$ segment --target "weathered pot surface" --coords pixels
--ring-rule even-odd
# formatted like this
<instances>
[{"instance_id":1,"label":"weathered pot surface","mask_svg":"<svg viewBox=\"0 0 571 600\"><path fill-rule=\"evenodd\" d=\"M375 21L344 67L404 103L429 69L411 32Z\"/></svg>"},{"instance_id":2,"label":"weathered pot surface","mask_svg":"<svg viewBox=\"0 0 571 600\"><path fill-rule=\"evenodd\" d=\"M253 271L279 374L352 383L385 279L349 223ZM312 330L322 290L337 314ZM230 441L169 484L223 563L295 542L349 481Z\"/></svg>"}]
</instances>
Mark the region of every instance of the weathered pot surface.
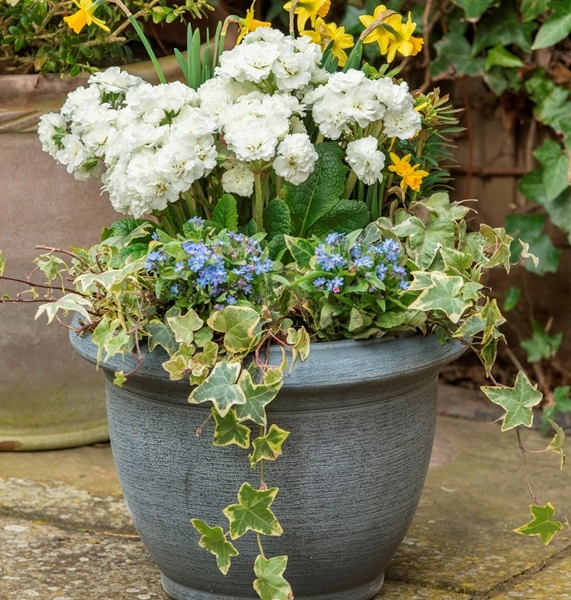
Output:
<instances>
[{"instance_id":1,"label":"weathered pot surface","mask_svg":"<svg viewBox=\"0 0 571 600\"><path fill-rule=\"evenodd\" d=\"M405 536L419 500L430 459L435 424L438 368L462 354L464 348L456 342L439 346L433 337L410 336L406 338L312 344L310 357L285 375L284 388L268 408L268 420L291 432L277 461L265 464L266 485L280 488L272 507L285 532L282 536L262 539L267 557L288 554L289 560L285 575L297 600L370 600L383 585L385 569ZM257 472L250 469L246 451L233 447L213 447L209 427L198 438L195 433L209 415L209 406L187 404L189 385L183 381L169 382L161 364L167 355L155 351L121 389L112 385L113 370L133 366L114 360L103 365L107 378L108 414L112 448L125 498L136 527L152 557L160 569L165 591L178 600L243 600L257 597L252 587L254 559L258 552L255 536L250 533L234 542L239 552L226 576L219 574L213 556L197 546L199 536L190 524L191 517L228 529L221 509L235 502L238 489L245 480L257 488ZM72 334L72 345L85 358L94 363L96 352L91 340Z\"/></svg>"}]
</instances>

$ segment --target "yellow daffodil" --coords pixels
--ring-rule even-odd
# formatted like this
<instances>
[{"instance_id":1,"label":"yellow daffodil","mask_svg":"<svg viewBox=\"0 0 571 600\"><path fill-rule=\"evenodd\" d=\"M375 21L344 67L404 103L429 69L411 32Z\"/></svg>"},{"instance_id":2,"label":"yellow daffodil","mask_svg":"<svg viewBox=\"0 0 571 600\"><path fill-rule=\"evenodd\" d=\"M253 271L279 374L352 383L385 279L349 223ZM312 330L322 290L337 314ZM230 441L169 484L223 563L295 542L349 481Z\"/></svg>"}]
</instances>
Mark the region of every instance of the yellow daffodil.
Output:
<instances>
[{"instance_id":1,"label":"yellow daffodil","mask_svg":"<svg viewBox=\"0 0 571 600\"><path fill-rule=\"evenodd\" d=\"M258 20L254 18L254 10L255 0L254 1L251 6L248 10L245 18L239 18L238 22L241 28L237 40L237 44L239 44L245 35L255 30L259 27L270 27L272 23Z\"/></svg>"},{"instance_id":2,"label":"yellow daffodil","mask_svg":"<svg viewBox=\"0 0 571 600\"><path fill-rule=\"evenodd\" d=\"M304 30L307 20L310 20L312 26L315 26L316 19L319 17L324 18L329 11L331 3L330 0L298 0L293 13L297 15L297 20L298 30L300 31ZM293 0L289 0L284 6L284 9L288 11L292 8Z\"/></svg>"},{"instance_id":3,"label":"yellow daffodil","mask_svg":"<svg viewBox=\"0 0 571 600\"><path fill-rule=\"evenodd\" d=\"M110 30L103 20L94 17L94 13L101 3L102 2L93 2L90 0L73 0L74 4L80 9L72 15L63 18L64 20L76 34L79 34L85 25L90 25L93 23L108 33Z\"/></svg>"},{"instance_id":4,"label":"yellow daffodil","mask_svg":"<svg viewBox=\"0 0 571 600\"><path fill-rule=\"evenodd\" d=\"M352 47L354 44L353 36L345 32L345 27L339 27L334 23L326 24L322 19L318 17L315 22L315 31L309 30L301 31L301 35L308 37L317 44L319 44L323 50L333 41L332 53L338 60L338 65L342 67L347 63L347 54L345 50Z\"/></svg>"},{"instance_id":5,"label":"yellow daffodil","mask_svg":"<svg viewBox=\"0 0 571 600\"><path fill-rule=\"evenodd\" d=\"M393 163L388 168L402 179L400 186L404 191L409 187L415 191L419 191L423 178L429 175L428 171L421 170L418 164L412 165L410 164L411 154L408 154L401 158L396 154L390 151L390 157Z\"/></svg>"},{"instance_id":6,"label":"yellow daffodil","mask_svg":"<svg viewBox=\"0 0 571 600\"><path fill-rule=\"evenodd\" d=\"M363 43L369 43L378 42L380 53L386 55L388 63L392 62L396 55L397 51L404 56L413 56L422 50L423 38L416 38L411 36L416 28L416 24L412 21L410 12L408 15L408 19L406 23L402 23L402 15L394 13L387 16L383 19L381 19L383 12L388 11L385 5L379 5L375 10L373 15L364 15L359 17L362 24L367 28L371 26L377 21L382 21L364 38Z\"/></svg>"}]
</instances>

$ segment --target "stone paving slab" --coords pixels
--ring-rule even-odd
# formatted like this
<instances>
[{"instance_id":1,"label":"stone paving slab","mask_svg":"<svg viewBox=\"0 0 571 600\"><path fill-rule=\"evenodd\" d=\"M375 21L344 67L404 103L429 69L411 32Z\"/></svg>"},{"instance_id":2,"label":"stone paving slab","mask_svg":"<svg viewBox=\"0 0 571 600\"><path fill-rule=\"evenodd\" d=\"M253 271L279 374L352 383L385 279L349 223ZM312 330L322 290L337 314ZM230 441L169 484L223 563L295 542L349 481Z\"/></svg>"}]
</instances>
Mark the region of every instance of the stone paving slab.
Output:
<instances>
[{"instance_id":1,"label":"stone paving slab","mask_svg":"<svg viewBox=\"0 0 571 600\"><path fill-rule=\"evenodd\" d=\"M431 469L411 528L388 571L388 578L467 593L490 594L498 587L514 579L571 547L571 534L563 535L545 547L538 538L527 538L514 534L513 529L531 520L529 509L530 499L527 494L515 435L501 434L497 425L491 423L439 418L436 447L445 448L448 456L444 463ZM571 515L571 474L569 470L559 471L558 456L550 454L530 457L530 477L547 495L541 502L552 501L558 511L556 516ZM530 447L545 447L549 442L534 430L522 437Z\"/></svg>"},{"instance_id":2,"label":"stone paving slab","mask_svg":"<svg viewBox=\"0 0 571 600\"><path fill-rule=\"evenodd\" d=\"M529 520L529 504L515 435L500 434L498 424L450 417L439 417L433 459L414 523L388 571L385 586L375 600L563 600L571 597L571 534L565 534L546 547L537 539L526 539L511 530ZM161 588L158 572L135 533L121 497L109 446L100 446L42 453L0 453L0 600L169 600ZM530 456L530 476L545 493L540 502L552 501L561 517L571 515L571 471L559 471L557 455ZM525 432L524 443L534 449L546 446L550 442L535 431Z\"/></svg>"},{"instance_id":3,"label":"stone paving slab","mask_svg":"<svg viewBox=\"0 0 571 600\"><path fill-rule=\"evenodd\" d=\"M0 563L0 599L9 600L169 600L160 584L158 571L152 564L138 536L121 535L89 531L75 531L40 522L4 516L0 517L0 545L3 554Z\"/></svg>"}]
</instances>

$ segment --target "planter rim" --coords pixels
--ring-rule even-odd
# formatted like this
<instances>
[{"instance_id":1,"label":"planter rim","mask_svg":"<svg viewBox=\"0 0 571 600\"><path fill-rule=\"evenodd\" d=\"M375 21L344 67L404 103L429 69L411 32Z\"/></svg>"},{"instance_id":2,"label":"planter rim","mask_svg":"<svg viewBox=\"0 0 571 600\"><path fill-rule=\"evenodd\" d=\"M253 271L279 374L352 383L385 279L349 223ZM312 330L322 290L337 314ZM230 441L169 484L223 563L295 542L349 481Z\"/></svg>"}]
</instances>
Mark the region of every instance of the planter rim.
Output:
<instances>
[{"instance_id":1,"label":"planter rim","mask_svg":"<svg viewBox=\"0 0 571 600\"><path fill-rule=\"evenodd\" d=\"M291 388L338 386L337 375L342 374L345 387L350 387L357 381L367 380L373 382L398 378L409 372L434 371L462 355L467 348L459 340L450 340L441 345L433 334L425 336L413 333L401 337L389 336L363 340L352 339L312 343L310 354L305 361L298 360L292 369L288 367L284 373L284 384ZM168 379L168 375L161 365L169 356L160 346L149 353L146 347L141 347L142 363L128 378L126 385L131 381ZM90 335L79 335L74 331L70 331L70 341L74 349L85 359L97 365L97 347L92 341ZM110 376L119 369L128 372L137 367L137 361L133 356L125 355L125 357L116 356L100 362L99 367ZM275 346L270 349L269 364L278 365L282 357L281 349ZM316 374L315 364L329 362L333 365L331 370L323 370ZM182 385L188 390L188 380L171 381L175 385ZM379 361L379 347L391 350L383 353L383 360ZM412 355L415 361L409 360Z\"/></svg>"}]
</instances>

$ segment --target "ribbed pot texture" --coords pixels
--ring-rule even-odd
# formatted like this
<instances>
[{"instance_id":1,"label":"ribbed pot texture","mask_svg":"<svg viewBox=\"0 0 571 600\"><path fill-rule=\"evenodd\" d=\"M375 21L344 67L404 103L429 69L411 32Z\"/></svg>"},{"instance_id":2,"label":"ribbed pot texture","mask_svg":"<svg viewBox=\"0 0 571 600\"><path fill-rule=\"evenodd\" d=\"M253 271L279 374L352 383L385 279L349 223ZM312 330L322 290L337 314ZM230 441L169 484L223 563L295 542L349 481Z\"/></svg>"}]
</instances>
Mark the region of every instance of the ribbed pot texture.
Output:
<instances>
[{"instance_id":1,"label":"ribbed pot texture","mask_svg":"<svg viewBox=\"0 0 571 600\"><path fill-rule=\"evenodd\" d=\"M402 338L313 344L309 358L286 373L283 389L268 408L268 420L291 432L277 461L264 463L267 486L280 488L272 508L284 530L282 537L262 538L266 556L289 555L286 577L297 600L370 600L382 587L385 570L405 535L418 504L430 460L436 416L438 368L462 354L464 348L456 341L440 346L433 337L410 336ZM222 509L236 501L238 489L245 480L257 488L257 471L250 469L246 451L233 447L214 447L209 426L198 438L195 432L209 415L209 406L188 405L189 383L170 381L161 364L167 355L156 351L145 356L143 366L121 388L112 385L113 370L133 366L113 360L103 365L107 380L107 406L112 449L125 500L141 538L159 568L166 593L178 600L243 600L258 597L253 589L253 562L259 550L252 532L234 542L239 552L226 576L219 573L212 555L197 545L199 536L190 523L191 517L228 529ZM97 351L89 338L72 334L72 345L86 359L94 363Z\"/></svg>"}]
</instances>

